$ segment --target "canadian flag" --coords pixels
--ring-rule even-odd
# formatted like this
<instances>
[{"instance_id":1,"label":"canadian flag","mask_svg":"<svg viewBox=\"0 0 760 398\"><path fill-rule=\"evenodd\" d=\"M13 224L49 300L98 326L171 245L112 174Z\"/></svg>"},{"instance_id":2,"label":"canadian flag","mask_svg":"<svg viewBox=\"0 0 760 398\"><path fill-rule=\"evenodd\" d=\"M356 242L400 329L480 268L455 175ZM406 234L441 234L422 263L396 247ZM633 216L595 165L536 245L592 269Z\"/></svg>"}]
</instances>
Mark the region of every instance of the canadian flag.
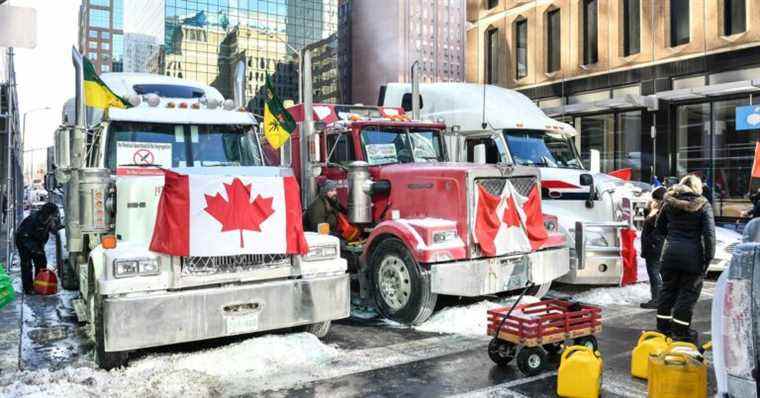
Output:
<instances>
[{"instance_id":1,"label":"canadian flag","mask_svg":"<svg viewBox=\"0 0 760 398\"><path fill-rule=\"evenodd\" d=\"M476 221L474 227L475 240L480 246L483 253L489 256L495 256L519 252L529 252L538 248L548 236L543 223L543 216L541 208L541 199L537 187L533 187L527 198L519 195L509 181L507 181L501 194L497 196L488 192L483 186L478 185L476 208Z\"/></svg>"},{"instance_id":2,"label":"canadian flag","mask_svg":"<svg viewBox=\"0 0 760 398\"><path fill-rule=\"evenodd\" d=\"M187 173L165 170L165 183L160 200L150 250L161 253L179 256L220 256L246 254L306 254L308 250L302 225L300 195L296 179L291 176L247 176L243 167L232 175L214 174L215 171L186 169Z\"/></svg>"}]
</instances>

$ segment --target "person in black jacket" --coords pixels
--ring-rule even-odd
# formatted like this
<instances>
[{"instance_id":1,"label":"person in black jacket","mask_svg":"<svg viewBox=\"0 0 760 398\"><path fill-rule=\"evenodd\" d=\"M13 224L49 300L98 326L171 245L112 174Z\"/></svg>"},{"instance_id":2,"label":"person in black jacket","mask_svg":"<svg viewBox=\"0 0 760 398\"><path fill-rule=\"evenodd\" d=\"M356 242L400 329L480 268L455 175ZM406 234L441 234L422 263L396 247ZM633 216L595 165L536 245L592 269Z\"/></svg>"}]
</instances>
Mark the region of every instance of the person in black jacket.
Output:
<instances>
[{"instance_id":1,"label":"person in black jacket","mask_svg":"<svg viewBox=\"0 0 760 398\"><path fill-rule=\"evenodd\" d=\"M660 258L663 282L657 313L657 330L671 335L675 340L690 340L692 335L690 328L693 309L701 293L704 275L715 254L715 224L711 205L702 194L702 181L694 175L688 175L677 185L668 190L664 197L664 204L656 221L656 229L662 234L666 236Z\"/></svg>"},{"instance_id":2,"label":"person in black jacket","mask_svg":"<svg viewBox=\"0 0 760 398\"><path fill-rule=\"evenodd\" d=\"M752 208L742 213L742 216L746 218L753 218L760 217L760 189L759 189L749 197L752 204Z\"/></svg>"},{"instance_id":3,"label":"person in black jacket","mask_svg":"<svg viewBox=\"0 0 760 398\"><path fill-rule=\"evenodd\" d=\"M651 300L640 305L642 308L651 309L657 308L659 297L663 282L660 273L660 258L663 242L665 237L655 227L657 216L662 206L662 202L666 189L661 186L654 189L651 195L653 197L647 205L646 216L643 226L641 237L641 248L642 252L641 256L645 259L647 271L649 277L651 294Z\"/></svg>"},{"instance_id":4,"label":"person in black jacket","mask_svg":"<svg viewBox=\"0 0 760 398\"><path fill-rule=\"evenodd\" d=\"M58 206L52 203L47 203L38 210L33 212L21 222L15 235L15 242L20 258L20 262L22 274L22 283L23 289L26 294L34 294L32 287L34 275L41 270L47 267L47 261L44 247L47 242L50 233L54 233L62 228L60 221Z\"/></svg>"}]
</instances>

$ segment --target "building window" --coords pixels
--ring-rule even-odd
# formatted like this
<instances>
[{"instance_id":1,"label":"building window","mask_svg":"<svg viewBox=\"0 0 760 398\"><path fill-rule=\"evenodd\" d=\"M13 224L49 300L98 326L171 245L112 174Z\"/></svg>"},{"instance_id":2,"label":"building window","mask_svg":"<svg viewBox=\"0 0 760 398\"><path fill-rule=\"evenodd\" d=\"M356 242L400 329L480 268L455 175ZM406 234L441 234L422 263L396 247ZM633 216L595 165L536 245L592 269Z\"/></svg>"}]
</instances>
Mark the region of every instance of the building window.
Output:
<instances>
[{"instance_id":1,"label":"building window","mask_svg":"<svg viewBox=\"0 0 760 398\"><path fill-rule=\"evenodd\" d=\"M98 47L98 43L94 41L90 41L88 44L89 49L91 49L96 50Z\"/></svg>"},{"instance_id":2,"label":"building window","mask_svg":"<svg viewBox=\"0 0 760 398\"><path fill-rule=\"evenodd\" d=\"M690 40L690 9L689 0L670 0L670 13L671 47L673 47L688 43Z\"/></svg>"},{"instance_id":3,"label":"building window","mask_svg":"<svg viewBox=\"0 0 760 398\"><path fill-rule=\"evenodd\" d=\"M91 27L105 28L106 29L110 28L110 15L109 11L105 10L95 9L89 9L89 23Z\"/></svg>"},{"instance_id":4,"label":"building window","mask_svg":"<svg viewBox=\"0 0 760 398\"><path fill-rule=\"evenodd\" d=\"M93 6L97 6L108 7L110 6L110 0L89 0L89 4Z\"/></svg>"},{"instance_id":5,"label":"building window","mask_svg":"<svg viewBox=\"0 0 760 398\"><path fill-rule=\"evenodd\" d=\"M487 7L488 9L492 9L498 6L499 0L488 0L487 3Z\"/></svg>"},{"instance_id":6,"label":"building window","mask_svg":"<svg viewBox=\"0 0 760 398\"><path fill-rule=\"evenodd\" d=\"M598 60L597 29L597 17L597 0L583 0L583 63L586 65L595 64Z\"/></svg>"},{"instance_id":7,"label":"building window","mask_svg":"<svg viewBox=\"0 0 760 398\"><path fill-rule=\"evenodd\" d=\"M96 39L98 38L98 32L94 30L90 30L88 34L89 38Z\"/></svg>"},{"instance_id":8,"label":"building window","mask_svg":"<svg viewBox=\"0 0 760 398\"><path fill-rule=\"evenodd\" d=\"M724 0L724 35L727 36L741 33L746 31L746 0Z\"/></svg>"},{"instance_id":9,"label":"building window","mask_svg":"<svg viewBox=\"0 0 760 398\"><path fill-rule=\"evenodd\" d=\"M499 68L498 61L498 29L492 29L486 32L486 84L494 84L498 83L498 72Z\"/></svg>"},{"instance_id":10,"label":"building window","mask_svg":"<svg viewBox=\"0 0 760 398\"><path fill-rule=\"evenodd\" d=\"M515 26L516 58L516 78L520 79L527 76L528 72L528 30L527 19L516 21Z\"/></svg>"},{"instance_id":11,"label":"building window","mask_svg":"<svg viewBox=\"0 0 760 398\"><path fill-rule=\"evenodd\" d=\"M547 72L553 72L558 71L561 67L561 26L560 11L558 8L547 13Z\"/></svg>"},{"instance_id":12,"label":"building window","mask_svg":"<svg viewBox=\"0 0 760 398\"><path fill-rule=\"evenodd\" d=\"M624 56L640 53L640 0L623 0L624 38Z\"/></svg>"}]
</instances>

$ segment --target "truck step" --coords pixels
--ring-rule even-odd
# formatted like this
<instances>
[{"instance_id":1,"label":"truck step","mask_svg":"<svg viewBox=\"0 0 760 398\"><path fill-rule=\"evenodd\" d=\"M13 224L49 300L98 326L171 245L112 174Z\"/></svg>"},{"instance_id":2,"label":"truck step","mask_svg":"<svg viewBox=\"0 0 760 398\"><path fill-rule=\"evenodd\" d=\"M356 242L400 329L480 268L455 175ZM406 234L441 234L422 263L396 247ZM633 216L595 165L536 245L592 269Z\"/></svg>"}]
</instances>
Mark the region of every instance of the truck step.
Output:
<instances>
[{"instance_id":1,"label":"truck step","mask_svg":"<svg viewBox=\"0 0 760 398\"><path fill-rule=\"evenodd\" d=\"M89 322L89 318L86 303L81 299L75 299L71 301L79 321L80 322Z\"/></svg>"}]
</instances>

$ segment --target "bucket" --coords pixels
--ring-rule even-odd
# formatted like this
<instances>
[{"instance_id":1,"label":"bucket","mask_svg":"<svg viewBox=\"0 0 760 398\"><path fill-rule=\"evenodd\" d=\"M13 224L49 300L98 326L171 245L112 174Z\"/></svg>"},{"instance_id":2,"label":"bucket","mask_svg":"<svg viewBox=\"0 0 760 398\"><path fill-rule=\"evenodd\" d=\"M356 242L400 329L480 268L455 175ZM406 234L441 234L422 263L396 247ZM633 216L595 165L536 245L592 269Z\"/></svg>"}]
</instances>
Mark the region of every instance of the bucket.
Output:
<instances>
[{"instance_id":1,"label":"bucket","mask_svg":"<svg viewBox=\"0 0 760 398\"><path fill-rule=\"evenodd\" d=\"M663 351L668 347L668 339L664 334L653 331L643 331L640 336L637 344L632 353L631 362L631 375L638 378L647 379L648 375L648 370L649 358L651 354L657 355Z\"/></svg>"},{"instance_id":2,"label":"bucket","mask_svg":"<svg viewBox=\"0 0 760 398\"><path fill-rule=\"evenodd\" d=\"M599 353L586 346L570 346L563 351L558 372L557 389L557 395L561 397L570 398L597 398L600 394L602 379L602 372L603 362Z\"/></svg>"}]
</instances>

